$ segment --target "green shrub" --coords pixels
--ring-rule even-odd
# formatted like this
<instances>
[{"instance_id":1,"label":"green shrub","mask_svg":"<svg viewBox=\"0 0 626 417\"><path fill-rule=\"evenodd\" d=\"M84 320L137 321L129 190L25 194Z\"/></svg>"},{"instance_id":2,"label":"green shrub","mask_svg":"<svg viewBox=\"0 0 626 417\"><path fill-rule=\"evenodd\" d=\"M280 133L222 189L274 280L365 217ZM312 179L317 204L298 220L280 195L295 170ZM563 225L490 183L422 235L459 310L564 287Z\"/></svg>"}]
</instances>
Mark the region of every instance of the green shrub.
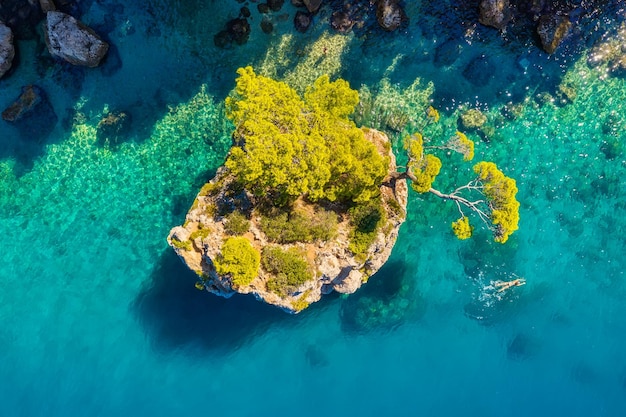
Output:
<instances>
[{"instance_id":1,"label":"green shrub","mask_svg":"<svg viewBox=\"0 0 626 417\"><path fill-rule=\"evenodd\" d=\"M352 207L348 212L353 229L350 234L349 250L353 252L358 259L363 257L376 238L378 231L387 221L386 214L380 199L377 199Z\"/></svg>"},{"instance_id":2,"label":"green shrub","mask_svg":"<svg viewBox=\"0 0 626 417\"><path fill-rule=\"evenodd\" d=\"M238 211L234 211L225 217L225 219L223 223L224 229L228 234L233 235L242 235L249 231L250 223L246 216Z\"/></svg>"},{"instance_id":3,"label":"green shrub","mask_svg":"<svg viewBox=\"0 0 626 417\"><path fill-rule=\"evenodd\" d=\"M232 280L233 286L238 287L249 285L253 279L257 276L260 263L260 255L258 250L253 247L249 240L243 237L231 237L224 242L222 246L221 253L214 261L217 273L221 275L230 275Z\"/></svg>"},{"instance_id":4,"label":"green shrub","mask_svg":"<svg viewBox=\"0 0 626 417\"><path fill-rule=\"evenodd\" d=\"M262 264L264 269L274 277L267 282L267 289L283 297L295 291L303 284L314 277L304 255L302 252L295 248L284 250L276 246L267 246L263 249L262 256Z\"/></svg>"},{"instance_id":5,"label":"green shrub","mask_svg":"<svg viewBox=\"0 0 626 417\"><path fill-rule=\"evenodd\" d=\"M204 239L208 237L211 233L213 231L209 228L205 228L202 224L199 224L199 229L191 233L191 234L189 239L192 241L198 238Z\"/></svg>"},{"instance_id":6,"label":"green shrub","mask_svg":"<svg viewBox=\"0 0 626 417\"><path fill-rule=\"evenodd\" d=\"M189 251L192 250L192 242L188 240L184 241L180 241L172 237L171 242L172 246L176 248L185 250Z\"/></svg>"},{"instance_id":7,"label":"green shrub","mask_svg":"<svg viewBox=\"0 0 626 417\"><path fill-rule=\"evenodd\" d=\"M334 212L321 209L311 215L307 215L297 211L289 212L274 210L261 216L260 227L270 241L279 243L312 242L317 240L326 241L333 239L336 235L337 231L337 216Z\"/></svg>"}]
</instances>

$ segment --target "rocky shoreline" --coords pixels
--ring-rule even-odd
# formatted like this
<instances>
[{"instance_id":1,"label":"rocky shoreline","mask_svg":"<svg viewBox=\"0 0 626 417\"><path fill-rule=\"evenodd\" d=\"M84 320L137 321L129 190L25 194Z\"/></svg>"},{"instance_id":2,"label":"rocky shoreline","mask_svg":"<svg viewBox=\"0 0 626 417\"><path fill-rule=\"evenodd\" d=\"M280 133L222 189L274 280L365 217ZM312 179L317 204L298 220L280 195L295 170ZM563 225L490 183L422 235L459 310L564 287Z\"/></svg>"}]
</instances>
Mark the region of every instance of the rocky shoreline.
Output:
<instances>
[{"instance_id":1,"label":"rocky shoreline","mask_svg":"<svg viewBox=\"0 0 626 417\"><path fill-rule=\"evenodd\" d=\"M228 276L221 276L217 273L214 262L229 234L225 230L226 216L217 214L209 207L214 207L224 196L223 192L208 194L201 191L187 214L184 225L172 228L167 241L185 264L199 276L197 287L220 296L229 297L236 293L251 294L258 299L292 313L297 313L330 292L353 293L372 275L380 269L389 257L398 235L399 228L405 219L408 189L405 180L397 180L380 187L383 205L386 215L386 223L378 229L376 237L363 256L356 256L348 249L351 226L347 217L338 210L339 220L336 237L332 240L276 245L286 250L293 247L305 253L314 270L314 277L300 286L297 290L283 296L268 289L266 285L271 275L261 267L255 279L248 285L236 287ZM243 236L251 242L253 247L259 250L271 243L259 226L260 218L255 214L253 196L246 195L236 198L243 205L252 204L247 210L252 212L249 229ZM389 172L396 172L395 158L389 144L389 140L384 133L371 129L364 129L366 138L374 143L381 154L390 157ZM208 188L227 189L233 178L225 168L221 168L215 177L208 184ZM299 201L300 210L312 210L311 204Z\"/></svg>"},{"instance_id":2,"label":"rocky shoreline","mask_svg":"<svg viewBox=\"0 0 626 417\"><path fill-rule=\"evenodd\" d=\"M9 0L0 4L0 78L10 76L14 70L14 60L17 53L15 42L18 33L23 38L39 37L36 27L41 24L46 48L52 59L75 66L92 68L100 65L106 57L109 50L109 44L105 41L92 29L68 13L59 10L52 0L27 1L21 0ZM20 126L26 124L23 120L34 118L56 123L57 118L47 100L45 91L37 85L27 85L22 87L22 94L2 112L3 120ZM65 0L56 0L60 7L69 12L74 8L73 2ZM38 115L39 103L50 110L42 116ZM51 113L53 117L45 117Z\"/></svg>"}]
</instances>

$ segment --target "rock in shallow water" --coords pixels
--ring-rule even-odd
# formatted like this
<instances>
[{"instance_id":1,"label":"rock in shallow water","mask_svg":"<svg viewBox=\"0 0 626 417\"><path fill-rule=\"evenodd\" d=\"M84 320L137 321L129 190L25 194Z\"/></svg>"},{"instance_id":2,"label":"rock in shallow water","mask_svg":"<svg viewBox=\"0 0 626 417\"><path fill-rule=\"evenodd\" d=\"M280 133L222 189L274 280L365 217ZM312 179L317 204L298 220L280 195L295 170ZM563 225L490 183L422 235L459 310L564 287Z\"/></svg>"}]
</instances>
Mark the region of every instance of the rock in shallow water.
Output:
<instances>
[{"instance_id":1,"label":"rock in shallow water","mask_svg":"<svg viewBox=\"0 0 626 417\"><path fill-rule=\"evenodd\" d=\"M399 28L407 19L407 17L403 9L399 4L399 0L378 0L376 14L379 25L385 30L389 31L393 31Z\"/></svg>"},{"instance_id":2,"label":"rock in shallow water","mask_svg":"<svg viewBox=\"0 0 626 417\"><path fill-rule=\"evenodd\" d=\"M571 23L567 16L552 15L548 14L549 15L543 15L539 20L537 28L537 33L539 34L543 48L547 52L551 54L555 52L557 48L562 42L569 32L571 27Z\"/></svg>"},{"instance_id":3,"label":"rock in shallow water","mask_svg":"<svg viewBox=\"0 0 626 417\"><path fill-rule=\"evenodd\" d=\"M13 34L10 28L0 22L0 78L4 76L8 71L11 67L12 63L15 53L13 42Z\"/></svg>"},{"instance_id":4,"label":"rock in shallow water","mask_svg":"<svg viewBox=\"0 0 626 417\"><path fill-rule=\"evenodd\" d=\"M481 24L499 29L500 30L504 29L511 18L510 4L508 0L482 0L479 7L480 13L479 20Z\"/></svg>"},{"instance_id":5,"label":"rock in shallow water","mask_svg":"<svg viewBox=\"0 0 626 417\"><path fill-rule=\"evenodd\" d=\"M62 59L74 65L93 67L98 66L108 51L109 45L105 42L91 29L73 17L64 13L55 11L49 11L46 16L46 20L44 27L45 40L49 51L52 55Z\"/></svg>"}]
</instances>

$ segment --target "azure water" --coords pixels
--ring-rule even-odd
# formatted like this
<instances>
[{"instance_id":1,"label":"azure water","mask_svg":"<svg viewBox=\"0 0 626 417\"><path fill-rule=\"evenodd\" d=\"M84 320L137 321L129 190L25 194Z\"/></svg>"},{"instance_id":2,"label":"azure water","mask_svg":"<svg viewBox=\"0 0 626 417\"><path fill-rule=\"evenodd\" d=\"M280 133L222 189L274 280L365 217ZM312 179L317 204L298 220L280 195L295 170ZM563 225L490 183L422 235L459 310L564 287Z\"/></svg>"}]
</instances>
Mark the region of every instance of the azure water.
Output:
<instances>
[{"instance_id":1,"label":"azure water","mask_svg":"<svg viewBox=\"0 0 626 417\"><path fill-rule=\"evenodd\" d=\"M0 416L103 415L339 415L622 416L626 407L625 300L626 206L624 135L626 124L626 81L586 65L586 49L567 50L547 58L535 45L510 42L485 28L457 26L454 14L442 21L441 5L407 4L411 25L401 34L338 35L326 32L328 15L321 14L310 34L292 32L292 19L275 16L275 32L269 36L260 32L255 9L251 40L244 46L221 51L212 45L215 28L238 13L238 2L169 2L153 0L113 10L95 1L81 19L91 25L113 21L109 38L117 48L122 66L111 74L98 69L69 75L58 67L38 68L35 42L20 42L20 66L12 77L0 81L0 108L17 98L21 86L33 82L46 89L59 120L46 136L26 137L8 123L0 123L0 261ZM488 233L479 232L471 241L457 241L450 231L455 206L412 194L408 216L388 265L354 296L331 296L295 317L243 296L225 300L194 289L195 275L184 267L164 241L171 226L181 223L199 188L221 165L230 145L230 127L220 103L233 85L236 67L249 65L301 88L319 69L349 80L355 89L365 84L372 95L372 123L394 122L385 111L401 108L409 126L423 123L420 105L430 98L443 117L428 133L439 138L454 132L461 109L479 107L495 128L488 138L472 132L478 159L492 160L518 183L521 206L520 228L504 246L490 241ZM97 124L106 110L126 110L133 116L131 132L118 143L104 143L97 138ZM500 75L479 88L461 74L469 61L482 54L492 57ZM457 156L443 154L442 190L469 179L469 168ZM463 40L461 53L453 65L435 65L436 47L459 34ZM590 42L617 29L625 16L617 1L594 31L587 32ZM524 276L528 284L502 295L493 290L492 281ZM554 93L561 83L577 93L564 102ZM400 152L401 132L390 131Z\"/></svg>"}]
</instances>

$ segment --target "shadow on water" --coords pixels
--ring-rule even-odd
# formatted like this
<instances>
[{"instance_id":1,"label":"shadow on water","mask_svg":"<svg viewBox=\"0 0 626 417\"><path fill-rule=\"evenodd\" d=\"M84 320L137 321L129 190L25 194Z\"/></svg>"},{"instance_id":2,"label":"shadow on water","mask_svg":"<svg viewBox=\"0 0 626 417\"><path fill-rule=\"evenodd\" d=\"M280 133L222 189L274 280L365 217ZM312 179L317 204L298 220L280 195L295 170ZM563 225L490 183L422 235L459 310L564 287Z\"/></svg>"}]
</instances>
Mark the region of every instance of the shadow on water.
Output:
<instances>
[{"instance_id":1,"label":"shadow on water","mask_svg":"<svg viewBox=\"0 0 626 417\"><path fill-rule=\"evenodd\" d=\"M144 328L156 350L168 352L181 348L195 348L220 354L227 354L243 346L268 330L278 326L287 327L305 325L309 320L314 320L337 301L338 297L335 293L328 295L298 315L290 315L277 308L256 300L251 296L235 295L228 300L196 289L194 285L196 278L195 274L186 267L172 250L164 250L152 275L149 285L138 294L133 305L133 311ZM323 364L324 358L310 348L306 353L307 359L317 365Z\"/></svg>"},{"instance_id":2,"label":"shadow on water","mask_svg":"<svg viewBox=\"0 0 626 417\"><path fill-rule=\"evenodd\" d=\"M398 327L408 320L418 318L424 314L426 307L426 301L415 287L414 277L410 274L408 265L404 262L397 260L389 260L376 274L372 276L364 286L360 288L358 292L347 297L341 304L340 316L342 330L347 333L362 334L372 331L391 331Z\"/></svg>"},{"instance_id":3,"label":"shadow on water","mask_svg":"<svg viewBox=\"0 0 626 417\"><path fill-rule=\"evenodd\" d=\"M143 325L156 350L167 352L183 347L192 347L227 354L241 347L273 326L295 324L301 316L292 316L274 307L255 300L252 296L233 296L229 300L195 289L194 284L196 277L180 260L172 250L165 250L161 256L157 265L152 274L150 285L137 296L133 308L139 320Z\"/></svg>"}]
</instances>

